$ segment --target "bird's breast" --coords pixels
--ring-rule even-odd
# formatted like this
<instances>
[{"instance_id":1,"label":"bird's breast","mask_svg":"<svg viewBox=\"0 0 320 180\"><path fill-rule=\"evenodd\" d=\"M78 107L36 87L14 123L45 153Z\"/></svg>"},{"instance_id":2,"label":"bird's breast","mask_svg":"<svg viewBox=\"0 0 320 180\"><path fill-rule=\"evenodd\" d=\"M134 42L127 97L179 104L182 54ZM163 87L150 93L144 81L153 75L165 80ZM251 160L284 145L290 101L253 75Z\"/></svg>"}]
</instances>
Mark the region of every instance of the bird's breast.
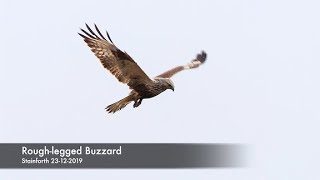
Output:
<instances>
[{"instance_id":1,"label":"bird's breast","mask_svg":"<svg viewBox=\"0 0 320 180\"><path fill-rule=\"evenodd\" d=\"M154 97L158 95L164 91L166 90L166 88L162 86L161 85L156 83L152 83L147 85L143 88L139 89L136 90L140 96L142 96L144 98L150 98Z\"/></svg>"}]
</instances>

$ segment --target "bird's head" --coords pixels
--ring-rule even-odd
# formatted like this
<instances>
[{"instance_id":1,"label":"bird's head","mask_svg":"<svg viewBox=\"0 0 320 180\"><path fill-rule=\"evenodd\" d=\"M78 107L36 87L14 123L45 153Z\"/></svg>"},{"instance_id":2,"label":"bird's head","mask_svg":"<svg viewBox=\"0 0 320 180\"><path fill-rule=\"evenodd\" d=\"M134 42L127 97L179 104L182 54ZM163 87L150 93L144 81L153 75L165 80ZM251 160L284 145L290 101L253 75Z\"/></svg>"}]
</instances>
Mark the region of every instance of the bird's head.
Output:
<instances>
[{"instance_id":1,"label":"bird's head","mask_svg":"<svg viewBox=\"0 0 320 180\"><path fill-rule=\"evenodd\" d=\"M172 80L168 78L165 78L164 80L166 84L167 88L168 89L172 89L170 90L174 91L174 84Z\"/></svg>"}]
</instances>

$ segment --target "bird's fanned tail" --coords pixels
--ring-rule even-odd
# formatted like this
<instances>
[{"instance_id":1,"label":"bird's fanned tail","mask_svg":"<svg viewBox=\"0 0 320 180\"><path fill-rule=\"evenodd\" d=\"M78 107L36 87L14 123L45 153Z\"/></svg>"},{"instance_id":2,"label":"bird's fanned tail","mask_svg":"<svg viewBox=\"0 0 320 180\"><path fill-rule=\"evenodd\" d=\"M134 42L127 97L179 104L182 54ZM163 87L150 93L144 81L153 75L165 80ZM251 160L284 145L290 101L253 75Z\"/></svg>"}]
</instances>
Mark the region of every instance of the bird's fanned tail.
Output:
<instances>
[{"instance_id":1,"label":"bird's fanned tail","mask_svg":"<svg viewBox=\"0 0 320 180\"><path fill-rule=\"evenodd\" d=\"M105 108L108 113L115 113L115 112L120 110L124 108L126 106L132 101L135 99L133 95L130 95L126 97L117 102L110 105Z\"/></svg>"}]
</instances>

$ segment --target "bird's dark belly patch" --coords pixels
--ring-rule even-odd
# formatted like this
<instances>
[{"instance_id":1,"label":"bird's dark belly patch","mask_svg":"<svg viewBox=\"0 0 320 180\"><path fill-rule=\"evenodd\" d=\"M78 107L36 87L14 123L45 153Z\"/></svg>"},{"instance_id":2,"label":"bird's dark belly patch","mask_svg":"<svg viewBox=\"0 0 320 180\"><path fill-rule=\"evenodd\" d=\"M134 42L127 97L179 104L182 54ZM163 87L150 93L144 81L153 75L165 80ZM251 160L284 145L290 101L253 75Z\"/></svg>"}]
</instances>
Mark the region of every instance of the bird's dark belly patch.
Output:
<instances>
[{"instance_id":1,"label":"bird's dark belly patch","mask_svg":"<svg viewBox=\"0 0 320 180\"><path fill-rule=\"evenodd\" d=\"M144 90L139 91L139 94L144 98L151 98L159 94L156 94L153 92L146 89L142 89Z\"/></svg>"},{"instance_id":2,"label":"bird's dark belly patch","mask_svg":"<svg viewBox=\"0 0 320 180\"><path fill-rule=\"evenodd\" d=\"M159 94L157 93L153 90L149 88L147 88L149 87L143 84L141 84L139 85L134 88L137 93L144 98L151 98L157 95Z\"/></svg>"}]
</instances>

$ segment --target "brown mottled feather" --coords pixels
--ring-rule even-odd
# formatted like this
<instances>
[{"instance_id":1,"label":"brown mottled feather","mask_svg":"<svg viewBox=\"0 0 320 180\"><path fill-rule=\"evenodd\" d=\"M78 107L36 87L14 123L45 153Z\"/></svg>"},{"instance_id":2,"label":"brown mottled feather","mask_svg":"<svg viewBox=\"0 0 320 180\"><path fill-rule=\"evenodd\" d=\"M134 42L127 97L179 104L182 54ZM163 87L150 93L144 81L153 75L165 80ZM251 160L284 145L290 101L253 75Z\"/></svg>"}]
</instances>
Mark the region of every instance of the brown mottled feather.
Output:
<instances>
[{"instance_id":1,"label":"brown mottled feather","mask_svg":"<svg viewBox=\"0 0 320 180\"><path fill-rule=\"evenodd\" d=\"M201 53L202 54L197 54L196 59L192 60L191 63L188 64L184 66L178 66L159 75L156 77L166 78L170 78L177 73L183 70L187 69L191 69L199 67L199 65L203 64L205 62L207 55L203 50Z\"/></svg>"},{"instance_id":2,"label":"brown mottled feather","mask_svg":"<svg viewBox=\"0 0 320 180\"><path fill-rule=\"evenodd\" d=\"M86 23L86 26L89 32L82 29L80 30L85 34L78 33L84 40L98 59L99 59L103 66L107 69L121 82L127 84L130 88L136 90L138 93L140 90L141 84L145 84L152 81L138 65L126 52L123 52L114 45L108 33L107 35L110 41L109 43L99 30L95 24L95 28L100 36L98 36Z\"/></svg>"}]
</instances>

